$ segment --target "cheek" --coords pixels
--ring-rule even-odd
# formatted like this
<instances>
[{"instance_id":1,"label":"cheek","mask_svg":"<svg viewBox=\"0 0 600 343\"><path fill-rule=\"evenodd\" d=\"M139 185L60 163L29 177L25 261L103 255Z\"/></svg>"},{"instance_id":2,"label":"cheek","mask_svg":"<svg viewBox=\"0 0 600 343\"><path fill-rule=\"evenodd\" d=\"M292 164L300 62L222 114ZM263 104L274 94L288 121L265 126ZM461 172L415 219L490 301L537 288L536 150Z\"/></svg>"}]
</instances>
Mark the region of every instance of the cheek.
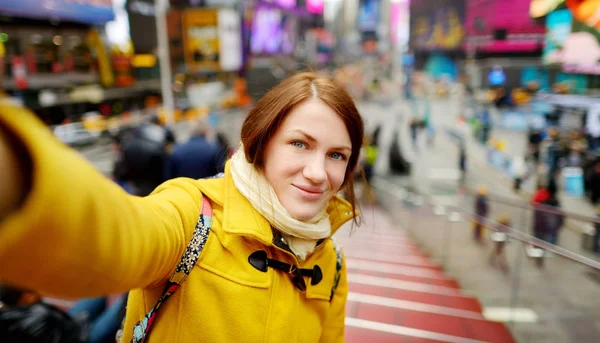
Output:
<instances>
[{"instance_id":1,"label":"cheek","mask_svg":"<svg viewBox=\"0 0 600 343\"><path fill-rule=\"evenodd\" d=\"M344 182L347 165L340 163L333 164L327 167L328 178L332 188L337 192Z\"/></svg>"},{"instance_id":2,"label":"cheek","mask_svg":"<svg viewBox=\"0 0 600 343\"><path fill-rule=\"evenodd\" d=\"M302 160L294 156L284 149L273 149L269 159L265 161L265 176L271 185L276 188L281 183L288 183L289 179L291 178L301 170Z\"/></svg>"}]
</instances>

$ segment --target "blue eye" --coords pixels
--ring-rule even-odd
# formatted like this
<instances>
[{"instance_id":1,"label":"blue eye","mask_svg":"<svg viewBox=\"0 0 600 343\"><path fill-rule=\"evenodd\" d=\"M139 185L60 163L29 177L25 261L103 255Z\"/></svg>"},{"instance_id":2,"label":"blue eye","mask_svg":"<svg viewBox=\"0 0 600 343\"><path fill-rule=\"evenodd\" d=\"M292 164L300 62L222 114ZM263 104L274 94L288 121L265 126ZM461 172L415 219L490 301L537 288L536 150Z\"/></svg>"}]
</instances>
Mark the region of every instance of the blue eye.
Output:
<instances>
[{"instance_id":1,"label":"blue eye","mask_svg":"<svg viewBox=\"0 0 600 343\"><path fill-rule=\"evenodd\" d=\"M345 160L346 158L346 156L340 153L335 152L330 155L333 159L338 160Z\"/></svg>"},{"instance_id":2,"label":"blue eye","mask_svg":"<svg viewBox=\"0 0 600 343\"><path fill-rule=\"evenodd\" d=\"M290 143L292 144L291 145L297 148L301 148L299 149L305 148L306 144L300 141L294 141Z\"/></svg>"}]
</instances>

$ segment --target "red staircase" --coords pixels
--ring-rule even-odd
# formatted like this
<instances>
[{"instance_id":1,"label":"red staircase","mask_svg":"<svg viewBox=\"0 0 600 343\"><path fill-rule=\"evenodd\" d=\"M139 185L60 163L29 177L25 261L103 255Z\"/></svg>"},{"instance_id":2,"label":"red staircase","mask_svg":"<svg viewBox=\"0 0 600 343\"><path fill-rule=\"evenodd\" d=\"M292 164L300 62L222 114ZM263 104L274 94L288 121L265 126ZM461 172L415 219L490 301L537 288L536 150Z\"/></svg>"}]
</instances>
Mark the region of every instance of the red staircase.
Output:
<instances>
[{"instance_id":1,"label":"red staircase","mask_svg":"<svg viewBox=\"0 0 600 343\"><path fill-rule=\"evenodd\" d=\"M373 223L364 223L349 236L349 227L343 228L336 234L336 238L344 248L348 270L349 290L346 318L346 342L351 343L378 342L409 342L414 343L437 342L470 343L490 342L507 343L515 342L511 334L504 324L486 320L482 313L482 308L478 300L470 296L462 294L458 283L445 275L441 268L430 261L402 230L396 229L392 223L388 222L384 213L374 210Z\"/></svg>"}]
</instances>

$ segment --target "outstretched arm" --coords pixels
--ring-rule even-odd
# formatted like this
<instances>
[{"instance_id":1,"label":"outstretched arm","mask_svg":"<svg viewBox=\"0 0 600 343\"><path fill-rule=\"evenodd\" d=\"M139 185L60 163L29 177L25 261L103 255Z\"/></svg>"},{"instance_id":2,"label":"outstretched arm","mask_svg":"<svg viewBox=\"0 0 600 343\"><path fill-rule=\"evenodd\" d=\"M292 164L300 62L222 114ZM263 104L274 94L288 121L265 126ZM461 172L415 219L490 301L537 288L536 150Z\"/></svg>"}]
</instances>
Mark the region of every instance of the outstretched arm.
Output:
<instances>
[{"instance_id":1,"label":"outstretched arm","mask_svg":"<svg viewBox=\"0 0 600 343\"><path fill-rule=\"evenodd\" d=\"M45 294L63 297L81 297L115 293L155 285L167 279L175 267L191 236L199 215L202 196L193 180L173 180L162 185L150 196L142 198L129 195L112 181L105 177L80 155L54 138L51 132L30 112L22 108L0 104L0 124L3 128L0 140L0 203L2 219L0 223L0 281L35 290Z\"/></svg>"}]
</instances>

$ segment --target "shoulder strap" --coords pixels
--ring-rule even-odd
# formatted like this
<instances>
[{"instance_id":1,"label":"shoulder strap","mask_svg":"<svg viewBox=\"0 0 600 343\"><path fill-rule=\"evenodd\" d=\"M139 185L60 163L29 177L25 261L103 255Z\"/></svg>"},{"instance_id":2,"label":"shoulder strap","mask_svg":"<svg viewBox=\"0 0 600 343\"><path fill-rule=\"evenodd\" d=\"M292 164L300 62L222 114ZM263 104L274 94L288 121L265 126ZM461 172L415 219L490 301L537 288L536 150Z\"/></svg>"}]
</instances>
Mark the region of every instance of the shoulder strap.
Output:
<instances>
[{"instance_id":1,"label":"shoulder strap","mask_svg":"<svg viewBox=\"0 0 600 343\"><path fill-rule=\"evenodd\" d=\"M169 279L161 296L153 307L141 321L137 322L133 329L133 336L130 343L139 343L144 342L150 332L159 310L163 303L167 301L170 296L177 292L197 262L203 250L211 229L212 219L213 214L211 205L207 198L203 196L201 212L192 237L175 270Z\"/></svg>"},{"instance_id":2,"label":"shoulder strap","mask_svg":"<svg viewBox=\"0 0 600 343\"><path fill-rule=\"evenodd\" d=\"M334 277L334 281L331 292L330 297L330 301L332 300L336 290L338 286L341 275L341 271L343 263L343 252L341 246L337 243L336 239L332 237L331 239L333 243L336 254L336 269Z\"/></svg>"}]
</instances>

